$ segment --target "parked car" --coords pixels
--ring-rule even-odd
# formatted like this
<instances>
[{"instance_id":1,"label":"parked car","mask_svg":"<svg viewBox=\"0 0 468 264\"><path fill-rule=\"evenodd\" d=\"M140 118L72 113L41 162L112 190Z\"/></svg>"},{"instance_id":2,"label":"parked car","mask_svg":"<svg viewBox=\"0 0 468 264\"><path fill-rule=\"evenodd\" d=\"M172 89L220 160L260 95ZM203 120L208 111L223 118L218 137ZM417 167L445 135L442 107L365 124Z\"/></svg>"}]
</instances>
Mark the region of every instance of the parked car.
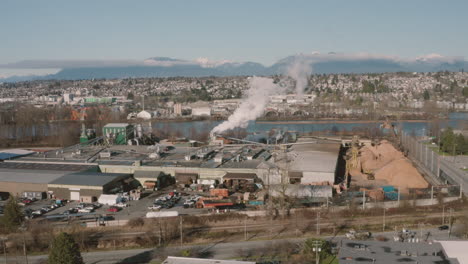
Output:
<instances>
[{"instance_id":1,"label":"parked car","mask_svg":"<svg viewBox=\"0 0 468 264\"><path fill-rule=\"evenodd\" d=\"M123 207L128 207L129 205L125 203L121 203L123 202L115 204L116 207L125 208Z\"/></svg>"},{"instance_id":2,"label":"parked car","mask_svg":"<svg viewBox=\"0 0 468 264\"><path fill-rule=\"evenodd\" d=\"M91 211L94 211L95 209L96 208L92 205L87 205L87 206L82 209L86 209Z\"/></svg>"},{"instance_id":3,"label":"parked car","mask_svg":"<svg viewBox=\"0 0 468 264\"><path fill-rule=\"evenodd\" d=\"M148 209L151 210L160 210L162 207L159 205L151 205L153 206L149 206Z\"/></svg>"},{"instance_id":4,"label":"parked car","mask_svg":"<svg viewBox=\"0 0 468 264\"><path fill-rule=\"evenodd\" d=\"M45 206L40 209L45 212L45 213L51 211L52 209L47 206Z\"/></svg>"},{"instance_id":5,"label":"parked car","mask_svg":"<svg viewBox=\"0 0 468 264\"><path fill-rule=\"evenodd\" d=\"M74 214L78 212L78 209L74 208L71 208L67 210L70 214Z\"/></svg>"},{"instance_id":6,"label":"parked car","mask_svg":"<svg viewBox=\"0 0 468 264\"><path fill-rule=\"evenodd\" d=\"M32 200L28 198L24 198L20 200L23 204L28 205L34 202L32 201L34 200Z\"/></svg>"},{"instance_id":7,"label":"parked car","mask_svg":"<svg viewBox=\"0 0 468 264\"><path fill-rule=\"evenodd\" d=\"M196 202L192 201L188 200L190 201L185 201L183 205L184 208L189 208L194 207L195 203Z\"/></svg>"},{"instance_id":8,"label":"parked car","mask_svg":"<svg viewBox=\"0 0 468 264\"><path fill-rule=\"evenodd\" d=\"M77 212L82 213L91 213L94 209L85 208L81 208L77 210L79 211Z\"/></svg>"},{"instance_id":9,"label":"parked car","mask_svg":"<svg viewBox=\"0 0 468 264\"><path fill-rule=\"evenodd\" d=\"M119 211L122 209L120 207L112 206L106 210L109 212L114 212L114 213Z\"/></svg>"},{"instance_id":10,"label":"parked car","mask_svg":"<svg viewBox=\"0 0 468 264\"><path fill-rule=\"evenodd\" d=\"M34 211L33 212L32 210L31 215L35 215L39 216L43 214L43 211L40 209Z\"/></svg>"},{"instance_id":11,"label":"parked car","mask_svg":"<svg viewBox=\"0 0 468 264\"><path fill-rule=\"evenodd\" d=\"M438 229L442 231L443 230L448 230L449 228L449 226L447 225L441 225L443 226L439 226Z\"/></svg>"}]
</instances>

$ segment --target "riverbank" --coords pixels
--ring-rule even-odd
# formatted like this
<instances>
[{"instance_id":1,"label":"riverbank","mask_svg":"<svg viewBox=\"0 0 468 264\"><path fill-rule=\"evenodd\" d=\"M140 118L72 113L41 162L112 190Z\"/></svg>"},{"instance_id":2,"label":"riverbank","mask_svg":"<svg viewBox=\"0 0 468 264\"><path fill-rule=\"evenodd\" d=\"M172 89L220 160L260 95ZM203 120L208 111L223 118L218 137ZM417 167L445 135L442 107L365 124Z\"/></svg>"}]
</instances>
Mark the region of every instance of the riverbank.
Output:
<instances>
[{"instance_id":1,"label":"riverbank","mask_svg":"<svg viewBox=\"0 0 468 264\"><path fill-rule=\"evenodd\" d=\"M325 120L306 120L294 121L296 120L290 121L256 121L257 124L327 124L331 123L350 124L352 123L367 124L382 123L386 121L384 120L353 120L331 119L327 119ZM418 123L424 123L429 122L432 120L419 119L417 120L390 120L391 123L397 122ZM441 120L449 120L447 119L438 119Z\"/></svg>"}]
</instances>

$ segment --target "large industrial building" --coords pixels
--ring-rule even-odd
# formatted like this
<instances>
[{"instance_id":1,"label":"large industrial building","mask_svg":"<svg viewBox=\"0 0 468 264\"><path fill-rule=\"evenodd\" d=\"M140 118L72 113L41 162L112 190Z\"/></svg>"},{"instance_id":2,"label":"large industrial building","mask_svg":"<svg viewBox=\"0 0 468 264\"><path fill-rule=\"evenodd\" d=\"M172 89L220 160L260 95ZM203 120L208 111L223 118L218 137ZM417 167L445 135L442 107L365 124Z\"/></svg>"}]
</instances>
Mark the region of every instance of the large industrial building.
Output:
<instances>
[{"instance_id":1,"label":"large industrial building","mask_svg":"<svg viewBox=\"0 0 468 264\"><path fill-rule=\"evenodd\" d=\"M110 173L88 172L77 172L79 173L66 174L52 181L48 185L48 190L49 194L56 198L70 200L86 202L93 202L97 200L101 194L111 194L129 190L129 188L124 188L132 182L131 174L116 174Z\"/></svg>"},{"instance_id":2,"label":"large industrial building","mask_svg":"<svg viewBox=\"0 0 468 264\"><path fill-rule=\"evenodd\" d=\"M6 162L0 162L0 194L3 193L2 197L11 194L21 197L37 198L38 199L47 198L48 186L49 183L65 175L78 171L93 169L97 170L98 166L92 165L64 164L57 163L53 164L40 163Z\"/></svg>"},{"instance_id":3,"label":"large industrial building","mask_svg":"<svg viewBox=\"0 0 468 264\"><path fill-rule=\"evenodd\" d=\"M334 183L340 148L339 142L301 138L290 148L282 144L275 145L255 144L228 144L204 146L205 147L154 145L150 146L136 145L128 145L128 141L135 136L134 125L110 123L103 128L104 144L87 143L74 145L63 149L34 154L3 162L3 166L10 164L3 172L0 166L0 192L12 192L23 197L28 192L37 195L46 193L57 198L75 200L95 200L101 194L105 194L125 189L131 180L136 179L132 184L142 186L146 189L154 189L174 183L183 186L194 184L203 185L215 185L222 184L229 188L237 189L243 186L255 184L263 185L292 184L330 187L300 189L304 195L329 197ZM35 170L39 165L45 170L35 174L21 166L31 166L30 170ZM82 172L93 168L93 172Z\"/></svg>"},{"instance_id":4,"label":"large industrial building","mask_svg":"<svg viewBox=\"0 0 468 264\"><path fill-rule=\"evenodd\" d=\"M121 145L126 145L128 141L129 140L134 138L135 135L134 126L127 123L110 123L106 125L105 125L102 130L105 140L112 144Z\"/></svg>"}]
</instances>

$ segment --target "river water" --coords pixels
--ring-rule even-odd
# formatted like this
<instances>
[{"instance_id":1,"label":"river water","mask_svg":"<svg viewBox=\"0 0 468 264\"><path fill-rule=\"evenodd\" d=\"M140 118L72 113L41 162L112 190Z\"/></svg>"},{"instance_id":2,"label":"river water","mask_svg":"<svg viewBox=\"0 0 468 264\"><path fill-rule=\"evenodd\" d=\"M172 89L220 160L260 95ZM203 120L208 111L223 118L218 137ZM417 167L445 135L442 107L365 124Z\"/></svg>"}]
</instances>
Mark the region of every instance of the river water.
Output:
<instances>
[{"instance_id":1,"label":"river water","mask_svg":"<svg viewBox=\"0 0 468 264\"><path fill-rule=\"evenodd\" d=\"M281 129L291 131L296 131L300 133L336 131L352 131L355 129L360 130L368 128L380 128L382 121L377 122L361 121L352 121L348 122L338 121L308 120L310 121L275 121L271 122L257 121L251 121L246 129L248 133L269 131L272 129ZM152 123L153 130L178 130L182 136L189 137L193 131L201 132L208 131L224 121L217 121L208 120L204 121L196 121L174 122L165 121ZM430 121L402 121L394 124L398 126L401 122L402 129L406 132L418 135L427 135L430 127ZM444 128L449 126L453 128L458 129L468 126L468 113L451 113L448 120L440 120L440 127Z\"/></svg>"},{"instance_id":2,"label":"river water","mask_svg":"<svg viewBox=\"0 0 468 264\"><path fill-rule=\"evenodd\" d=\"M296 131L300 133L317 132L330 132L349 131L366 129L379 128L382 122L356 121L346 122L340 121L308 120L310 121L274 121L270 122L260 121L251 121L246 129L248 133L259 132L266 132L272 129L279 129L291 131ZM62 127L70 127L75 124L75 129L80 130L79 123L67 122L60 122L58 123L51 123L39 125L33 125L29 127L23 127L4 125L0 126L0 138L13 139L34 136L56 136ZM207 120L205 121L185 121L181 122L171 121L152 121L151 125L154 131L160 130L164 131L178 131L180 136L188 137L192 137L194 133L199 133L208 132L217 125L225 121L219 121ZM464 128L468 128L468 113L451 113L448 120L440 120L440 127L452 127L456 129ZM401 125L404 131L410 133L414 133L417 135L426 135L430 126L430 121L401 121ZM393 124L398 125L398 123Z\"/></svg>"}]
</instances>

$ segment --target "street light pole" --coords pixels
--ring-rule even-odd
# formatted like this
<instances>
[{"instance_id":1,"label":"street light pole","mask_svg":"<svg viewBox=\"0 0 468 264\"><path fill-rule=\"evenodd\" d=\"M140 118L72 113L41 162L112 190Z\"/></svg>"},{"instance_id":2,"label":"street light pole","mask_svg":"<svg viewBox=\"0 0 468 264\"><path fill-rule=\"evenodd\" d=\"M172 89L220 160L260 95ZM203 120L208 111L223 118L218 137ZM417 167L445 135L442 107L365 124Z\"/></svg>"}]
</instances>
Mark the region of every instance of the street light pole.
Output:
<instances>
[{"instance_id":1,"label":"street light pole","mask_svg":"<svg viewBox=\"0 0 468 264\"><path fill-rule=\"evenodd\" d=\"M315 253L316 260L316 264L319 264L319 258L320 260L319 254L321 251L321 243L322 245L321 241L315 240L311 243L313 243L313 250Z\"/></svg>"}]
</instances>

